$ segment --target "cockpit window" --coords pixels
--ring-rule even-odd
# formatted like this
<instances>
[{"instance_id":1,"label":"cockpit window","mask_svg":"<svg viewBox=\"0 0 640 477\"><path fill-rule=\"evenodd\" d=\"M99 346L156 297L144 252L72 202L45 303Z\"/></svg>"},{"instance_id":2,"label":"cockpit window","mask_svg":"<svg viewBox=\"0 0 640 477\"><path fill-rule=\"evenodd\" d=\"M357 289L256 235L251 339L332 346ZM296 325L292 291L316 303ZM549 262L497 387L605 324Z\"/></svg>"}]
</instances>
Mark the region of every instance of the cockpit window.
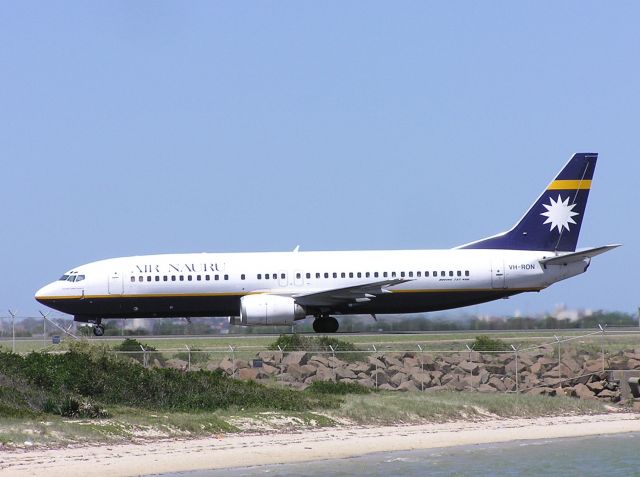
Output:
<instances>
[{"instance_id":1,"label":"cockpit window","mask_svg":"<svg viewBox=\"0 0 640 477\"><path fill-rule=\"evenodd\" d=\"M58 280L63 281L77 282L85 279L85 275L77 275L73 273L74 274L65 274Z\"/></svg>"}]
</instances>

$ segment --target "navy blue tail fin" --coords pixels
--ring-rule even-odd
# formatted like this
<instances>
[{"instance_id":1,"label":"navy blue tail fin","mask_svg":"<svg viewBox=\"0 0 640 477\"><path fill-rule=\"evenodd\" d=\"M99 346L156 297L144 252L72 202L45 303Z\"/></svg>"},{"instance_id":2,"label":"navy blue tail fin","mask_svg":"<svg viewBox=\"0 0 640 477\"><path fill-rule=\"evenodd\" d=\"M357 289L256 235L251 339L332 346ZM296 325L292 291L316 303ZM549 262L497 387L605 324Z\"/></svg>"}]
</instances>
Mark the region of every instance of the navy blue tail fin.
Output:
<instances>
[{"instance_id":1,"label":"navy blue tail fin","mask_svg":"<svg viewBox=\"0 0 640 477\"><path fill-rule=\"evenodd\" d=\"M464 249L501 249L555 251L575 251L597 159L597 153L576 153L570 160L516 225L510 231L458 247Z\"/></svg>"}]
</instances>

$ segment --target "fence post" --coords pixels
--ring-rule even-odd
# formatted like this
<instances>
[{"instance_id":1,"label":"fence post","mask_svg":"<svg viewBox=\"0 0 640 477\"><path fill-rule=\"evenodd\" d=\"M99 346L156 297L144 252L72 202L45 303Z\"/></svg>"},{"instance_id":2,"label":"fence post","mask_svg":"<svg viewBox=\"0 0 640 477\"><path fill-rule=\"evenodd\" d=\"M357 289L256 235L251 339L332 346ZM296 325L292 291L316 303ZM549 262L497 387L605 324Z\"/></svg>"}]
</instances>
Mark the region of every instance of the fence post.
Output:
<instances>
[{"instance_id":1,"label":"fence post","mask_svg":"<svg viewBox=\"0 0 640 477\"><path fill-rule=\"evenodd\" d=\"M146 368L148 367L147 353L145 349L141 343L140 347L143 353L143 367Z\"/></svg>"},{"instance_id":2,"label":"fence post","mask_svg":"<svg viewBox=\"0 0 640 477\"><path fill-rule=\"evenodd\" d=\"M423 353L423 349L422 347L419 343L417 346L420 352L420 360L421 374L424 374L424 366ZM420 380L421 384L421 391L424 391L424 380L422 375Z\"/></svg>"},{"instance_id":3,"label":"fence post","mask_svg":"<svg viewBox=\"0 0 640 477\"><path fill-rule=\"evenodd\" d=\"M50 312L47 312L45 313L40 310L38 310L41 315L43 319L43 348L46 348L46 318L49 313Z\"/></svg>"},{"instance_id":4,"label":"fence post","mask_svg":"<svg viewBox=\"0 0 640 477\"><path fill-rule=\"evenodd\" d=\"M12 318L12 353L15 353L15 322L16 314L17 312L9 309L8 311Z\"/></svg>"},{"instance_id":5,"label":"fence post","mask_svg":"<svg viewBox=\"0 0 640 477\"><path fill-rule=\"evenodd\" d=\"M475 346L475 342L474 345L471 347L468 346L468 344L465 344L465 346L469 352L469 363L471 363L471 354ZM470 376L473 377L473 372L474 371L470 370ZM473 387L473 378L471 381L472 389ZM517 370L516 368L516 372L517 374ZM517 367L517 364L516 365Z\"/></svg>"},{"instance_id":6,"label":"fence post","mask_svg":"<svg viewBox=\"0 0 640 477\"><path fill-rule=\"evenodd\" d=\"M229 349L231 350L232 356L232 379L235 379L235 349L233 346L229 345Z\"/></svg>"},{"instance_id":7,"label":"fence post","mask_svg":"<svg viewBox=\"0 0 640 477\"><path fill-rule=\"evenodd\" d=\"M185 348L187 349L188 353L188 365L187 370L190 371L191 361L191 352L189 346L185 344Z\"/></svg>"},{"instance_id":8,"label":"fence post","mask_svg":"<svg viewBox=\"0 0 640 477\"><path fill-rule=\"evenodd\" d=\"M600 337L601 343L601 351L602 367L602 371L604 374L606 365L605 364L604 340L606 324L605 323L604 328L601 324L597 324L600 329L601 333Z\"/></svg>"},{"instance_id":9,"label":"fence post","mask_svg":"<svg viewBox=\"0 0 640 477\"><path fill-rule=\"evenodd\" d=\"M378 373L377 358L373 357L376 359L375 366L375 388L377 391L378 387ZM375 355L377 352L375 345L372 345L374 352Z\"/></svg>"},{"instance_id":10,"label":"fence post","mask_svg":"<svg viewBox=\"0 0 640 477\"><path fill-rule=\"evenodd\" d=\"M562 382L561 359L561 341L559 337L555 335L554 336L554 337L558 343L558 376L560 381L558 384L559 387L562 388Z\"/></svg>"},{"instance_id":11,"label":"fence post","mask_svg":"<svg viewBox=\"0 0 640 477\"><path fill-rule=\"evenodd\" d=\"M519 394L519 378L518 367L519 369L518 362L518 348L514 347L514 345L510 345L513 350L515 354L515 368L516 388L516 394Z\"/></svg>"},{"instance_id":12,"label":"fence post","mask_svg":"<svg viewBox=\"0 0 640 477\"><path fill-rule=\"evenodd\" d=\"M334 382L337 382L336 368L335 355L335 351L334 347L330 344L329 346L332 352L333 362L332 361L332 366L333 372Z\"/></svg>"}]
</instances>

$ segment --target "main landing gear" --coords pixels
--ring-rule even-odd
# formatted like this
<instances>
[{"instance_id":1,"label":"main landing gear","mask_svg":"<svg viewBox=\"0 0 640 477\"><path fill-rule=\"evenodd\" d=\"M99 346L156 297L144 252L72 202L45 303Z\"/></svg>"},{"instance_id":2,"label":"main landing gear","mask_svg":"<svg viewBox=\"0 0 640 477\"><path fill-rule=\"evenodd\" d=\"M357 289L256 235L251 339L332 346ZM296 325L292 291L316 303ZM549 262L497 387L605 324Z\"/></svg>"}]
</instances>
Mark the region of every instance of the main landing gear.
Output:
<instances>
[{"instance_id":1,"label":"main landing gear","mask_svg":"<svg viewBox=\"0 0 640 477\"><path fill-rule=\"evenodd\" d=\"M333 333L337 332L339 328L339 324L337 319L333 317L329 316L317 316L313 323L313 328L316 333Z\"/></svg>"},{"instance_id":2,"label":"main landing gear","mask_svg":"<svg viewBox=\"0 0 640 477\"><path fill-rule=\"evenodd\" d=\"M104 335L105 327L101 323L101 319L97 319L95 326L93 328L93 334L98 337L100 337Z\"/></svg>"}]
</instances>

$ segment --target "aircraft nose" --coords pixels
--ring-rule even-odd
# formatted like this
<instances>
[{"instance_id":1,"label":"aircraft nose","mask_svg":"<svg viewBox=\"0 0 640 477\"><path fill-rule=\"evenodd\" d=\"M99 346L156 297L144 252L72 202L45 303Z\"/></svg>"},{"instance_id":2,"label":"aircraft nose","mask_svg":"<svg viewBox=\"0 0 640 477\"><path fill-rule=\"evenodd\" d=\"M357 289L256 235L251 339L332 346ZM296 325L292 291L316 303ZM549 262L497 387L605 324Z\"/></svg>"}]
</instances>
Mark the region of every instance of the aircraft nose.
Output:
<instances>
[{"instance_id":1,"label":"aircraft nose","mask_svg":"<svg viewBox=\"0 0 640 477\"><path fill-rule=\"evenodd\" d=\"M50 283L37 290L34 297L39 303L45 304L47 297L53 296L52 295L52 290L54 283Z\"/></svg>"}]
</instances>

